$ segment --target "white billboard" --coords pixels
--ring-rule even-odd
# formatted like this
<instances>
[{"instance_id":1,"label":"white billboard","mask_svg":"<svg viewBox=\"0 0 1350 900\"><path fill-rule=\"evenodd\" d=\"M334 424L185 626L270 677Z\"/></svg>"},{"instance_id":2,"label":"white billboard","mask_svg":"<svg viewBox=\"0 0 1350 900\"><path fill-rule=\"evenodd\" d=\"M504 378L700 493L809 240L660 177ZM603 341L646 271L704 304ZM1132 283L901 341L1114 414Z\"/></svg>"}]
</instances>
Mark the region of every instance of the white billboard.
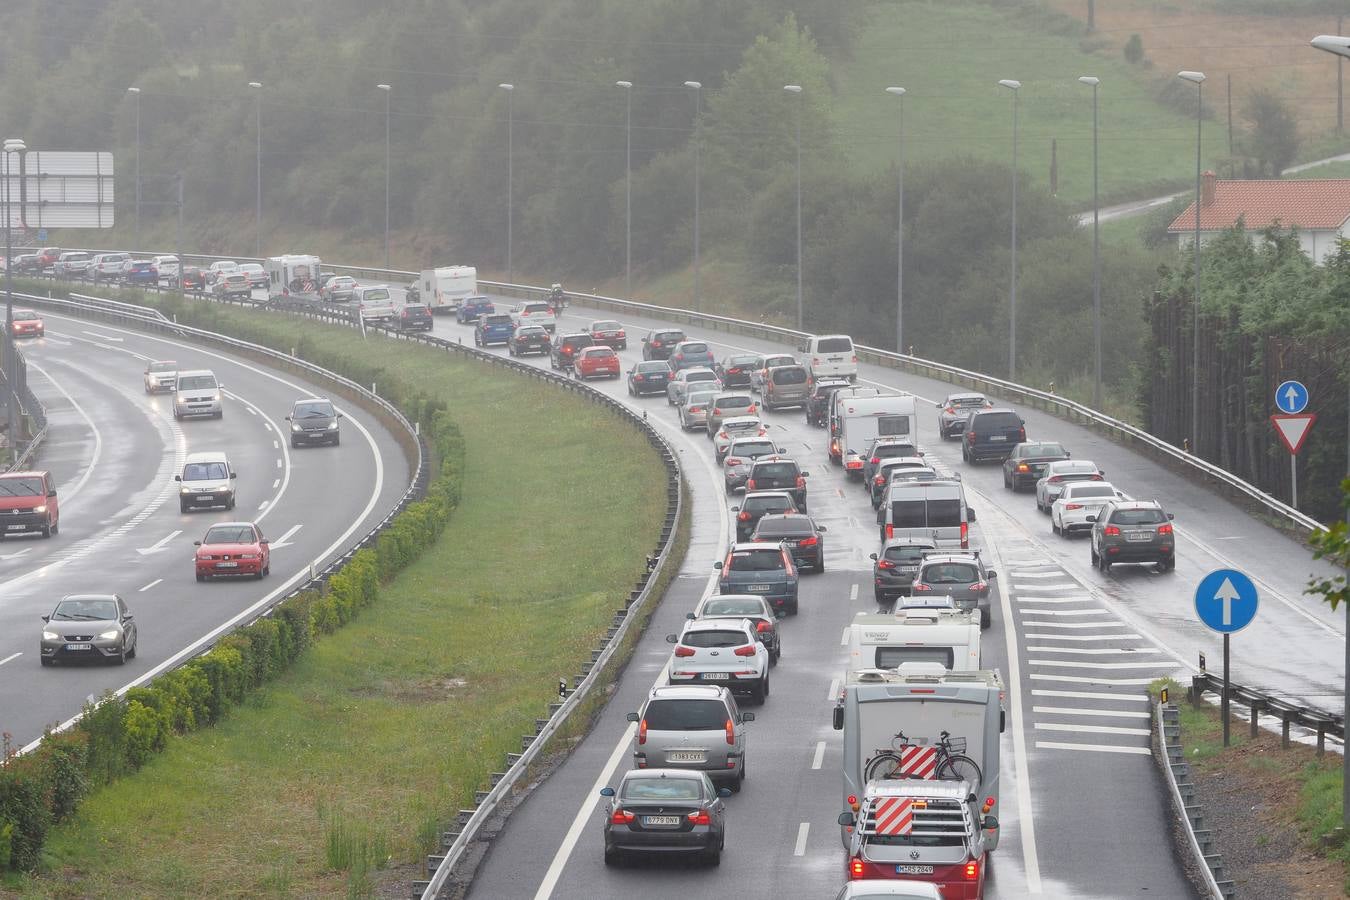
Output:
<instances>
[{"instance_id":1,"label":"white billboard","mask_svg":"<svg viewBox=\"0 0 1350 900\"><path fill-rule=\"evenodd\" d=\"M4 153L0 181L4 185L9 228L34 230L49 228L108 228L114 225L114 168L112 152L27 150L19 152ZM4 226L5 214L0 210L0 227Z\"/></svg>"}]
</instances>

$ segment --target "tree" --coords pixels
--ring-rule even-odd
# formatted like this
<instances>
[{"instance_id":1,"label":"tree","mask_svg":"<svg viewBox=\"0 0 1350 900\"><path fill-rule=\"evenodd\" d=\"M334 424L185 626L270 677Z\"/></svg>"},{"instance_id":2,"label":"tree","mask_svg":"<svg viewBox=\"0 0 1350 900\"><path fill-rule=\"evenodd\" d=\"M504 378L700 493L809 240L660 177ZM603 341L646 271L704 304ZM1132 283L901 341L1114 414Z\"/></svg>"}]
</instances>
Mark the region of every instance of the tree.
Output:
<instances>
[{"instance_id":1,"label":"tree","mask_svg":"<svg viewBox=\"0 0 1350 900\"><path fill-rule=\"evenodd\" d=\"M1259 88L1249 95L1244 105L1244 116L1253 128L1245 143L1250 155L1256 158L1261 172L1277 179L1296 157L1300 143L1296 118L1287 103L1269 89Z\"/></svg>"},{"instance_id":2,"label":"tree","mask_svg":"<svg viewBox=\"0 0 1350 900\"><path fill-rule=\"evenodd\" d=\"M1350 590L1345 572L1350 566L1350 531L1344 519L1329 526L1327 530L1316 532L1308 539L1314 553L1314 559L1324 560L1340 568L1343 572L1330 578L1312 578L1304 594L1319 595L1335 610L1340 604L1350 598ZM1344 505L1350 510L1350 477L1340 483Z\"/></svg>"}]
</instances>

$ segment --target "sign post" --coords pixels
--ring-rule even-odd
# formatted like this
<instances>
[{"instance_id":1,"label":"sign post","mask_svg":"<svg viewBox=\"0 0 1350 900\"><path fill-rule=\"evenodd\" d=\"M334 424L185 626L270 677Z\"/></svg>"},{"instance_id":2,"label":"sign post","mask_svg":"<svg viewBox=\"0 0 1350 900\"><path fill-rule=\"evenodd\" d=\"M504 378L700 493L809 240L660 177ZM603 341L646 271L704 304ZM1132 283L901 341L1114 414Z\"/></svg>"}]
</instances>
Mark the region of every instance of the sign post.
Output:
<instances>
[{"instance_id":1,"label":"sign post","mask_svg":"<svg viewBox=\"0 0 1350 900\"><path fill-rule=\"evenodd\" d=\"M1194 599L1197 615L1206 626L1223 635L1223 680L1220 705L1224 747L1230 746L1229 709L1230 634L1246 627L1254 619L1258 605L1257 591L1250 578L1241 572L1231 569L1220 569L1207 574L1197 587Z\"/></svg>"},{"instance_id":2,"label":"sign post","mask_svg":"<svg viewBox=\"0 0 1350 900\"><path fill-rule=\"evenodd\" d=\"M1272 416L1272 423L1276 426L1277 433L1291 453L1291 507L1298 508L1296 457L1315 418L1314 414L1303 415L1310 398L1309 391L1300 381L1286 380L1275 389L1275 401L1282 414Z\"/></svg>"}]
</instances>

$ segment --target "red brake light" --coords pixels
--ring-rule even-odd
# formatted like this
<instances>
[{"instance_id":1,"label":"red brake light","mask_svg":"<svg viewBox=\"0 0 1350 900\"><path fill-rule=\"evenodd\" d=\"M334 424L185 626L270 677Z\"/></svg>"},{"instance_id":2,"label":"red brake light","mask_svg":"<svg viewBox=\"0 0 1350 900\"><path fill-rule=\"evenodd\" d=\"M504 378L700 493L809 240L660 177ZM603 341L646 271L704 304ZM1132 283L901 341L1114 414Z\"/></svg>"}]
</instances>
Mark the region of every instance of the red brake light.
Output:
<instances>
[{"instance_id":1,"label":"red brake light","mask_svg":"<svg viewBox=\"0 0 1350 900\"><path fill-rule=\"evenodd\" d=\"M696 825L711 825L711 820L709 815L704 809L700 811L688 814L687 818L692 823Z\"/></svg>"},{"instance_id":2,"label":"red brake light","mask_svg":"<svg viewBox=\"0 0 1350 900\"><path fill-rule=\"evenodd\" d=\"M884 476L879 475L874 478L874 485L880 486L884 484Z\"/></svg>"},{"instance_id":3,"label":"red brake light","mask_svg":"<svg viewBox=\"0 0 1350 900\"><path fill-rule=\"evenodd\" d=\"M917 584L917 583L912 586L912 590L915 592L929 592L933 589L931 587L925 584Z\"/></svg>"},{"instance_id":4,"label":"red brake light","mask_svg":"<svg viewBox=\"0 0 1350 900\"><path fill-rule=\"evenodd\" d=\"M674 651L674 657L685 658L695 656L695 651L691 648L681 646L677 646Z\"/></svg>"},{"instance_id":5,"label":"red brake light","mask_svg":"<svg viewBox=\"0 0 1350 900\"><path fill-rule=\"evenodd\" d=\"M976 440L976 434L973 430L967 433L967 440L972 443Z\"/></svg>"},{"instance_id":6,"label":"red brake light","mask_svg":"<svg viewBox=\"0 0 1350 900\"><path fill-rule=\"evenodd\" d=\"M1019 429L1019 433L1018 442L1026 442L1026 435L1025 428L1023 427Z\"/></svg>"},{"instance_id":7,"label":"red brake light","mask_svg":"<svg viewBox=\"0 0 1350 900\"><path fill-rule=\"evenodd\" d=\"M725 720L724 726L726 743L731 746L734 746L735 742L734 722L729 718Z\"/></svg>"},{"instance_id":8,"label":"red brake light","mask_svg":"<svg viewBox=\"0 0 1350 900\"><path fill-rule=\"evenodd\" d=\"M728 466L734 466L742 464L742 460L738 458L732 457L728 457L725 461ZM693 411L699 411L696 407Z\"/></svg>"},{"instance_id":9,"label":"red brake light","mask_svg":"<svg viewBox=\"0 0 1350 900\"><path fill-rule=\"evenodd\" d=\"M747 511L742 511L737 515L738 520L743 522L750 520L750 515Z\"/></svg>"},{"instance_id":10,"label":"red brake light","mask_svg":"<svg viewBox=\"0 0 1350 900\"><path fill-rule=\"evenodd\" d=\"M978 880L979 876L979 861L968 861L964 867L964 878L969 881Z\"/></svg>"},{"instance_id":11,"label":"red brake light","mask_svg":"<svg viewBox=\"0 0 1350 900\"><path fill-rule=\"evenodd\" d=\"M1029 466L1024 463L1017 466L1017 470L1020 472L1025 472L1029 471Z\"/></svg>"},{"instance_id":12,"label":"red brake light","mask_svg":"<svg viewBox=\"0 0 1350 900\"><path fill-rule=\"evenodd\" d=\"M771 627L770 623L764 620L759 620L756 625L756 631L762 633L770 631Z\"/></svg>"},{"instance_id":13,"label":"red brake light","mask_svg":"<svg viewBox=\"0 0 1350 900\"><path fill-rule=\"evenodd\" d=\"M1056 475L1052 476L1048 479L1048 483L1059 483L1063 481L1062 476Z\"/></svg>"},{"instance_id":14,"label":"red brake light","mask_svg":"<svg viewBox=\"0 0 1350 900\"><path fill-rule=\"evenodd\" d=\"M662 345L660 340L653 340L652 342L652 346L656 347L660 347Z\"/></svg>"},{"instance_id":15,"label":"red brake light","mask_svg":"<svg viewBox=\"0 0 1350 900\"><path fill-rule=\"evenodd\" d=\"M877 567L881 569L892 569L896 568L896 564L888 560L883 560L877 561Z\"/></svg>"},{"instance_id":16,"label":"red brake light","mask_svg":"<svg viewBox=\"0 0 1350 900\"><path fill-rule=\"evenodd\" d=\"M644 376L640 374L636 374L632 377L634 381L640 381L644 380Z\"/></svg>"},{"instance_id":17,"label":"red brake light","mask_svg":"<svg viewBox=\"0 0 1350 900\"><path fill-rule=\"evenodd\" d=\"M805 487L805 481L803 476L798 475L796 479L796 488L801 489Z\"/></svg>"},{"instance_id":18,"label":"red brake light","mask_svg":"<svg viewBox=\"0 0 1350 900\"><path fill-rule=\"evenodd\" d=\"M875 465L879 464L879 457L872 457L870 460L870 464Z\"/></svg>"},{"instance_id":19,"label":"red brake light","mask_svg":"<svg viewBox=\"0 0 1350 900\"><path fill-rule=\"evenodd\" d=\"M739 367L734 367L727 370L729 374L740 374L741 370Z\"/></svg>"},{"instance_id":20,"label":"red brake light","mask_svg":"<svg viewBox=\"0 0 1350 900\"><path fill-rule=\"evenodd\" d=\"M644 717L639 723L638 736L638 745L645 744L645 742L647 737L648 725Z\"/></svg>"},{"instance_id":21,"label":"red brake light","mask_svg":"<svg viewBox=\"0 0 1350 900\"><path fill-rule=\"evenodd\" d=\"M857 364L858 360L857 355L852 355L851 360L853 364Z\"/></svg>"},{"instance_id":22,"label":"red brake light","mask_svg":"<svg viewBox=\"0 0 1350 900\"><path fill-rule=\"evenodd\" d=\"M969 527L967 522L963 521L960 526L960 543L962 549L968 549L969 543Z\"/></svg>"},{"instance_id":23,"label":"red brake light","mask_svg":"<svg viewBox=\"0 0 1350 900\"><path fill-rule=\"evenodd\" d=\"M747 480L746 487L747 491L755 491L755 481L753 478Z\"/></svg>"},{"instance_id":24,"label":"red brake light","mask_svg":"<svg viewBox=\"0 0 1350 900\"><path fill-rule=\"evenodd\" d=\"M1085 507L1081 504L1068 503L1064 505L1066 510L1079 510Z\"/></svg>"},{"instance_id":25,"label":"red brake light","mask_svg":"<svg viewBox=\"0 0 1350 900\"><path fill-rule=\"evenodd\" d=\"M1122 533L1119 527L1112 525L1107 525L1104 529L1104 535L1109 536L1118 536Z\"/></svg>"},{"instance_id":26,"label":"red brake light","mask_svg":"<svg viewBox=\"0 0 1350 900\"><path fill-rule=\"evenodd\" d=\"M855 879L863 877L864 872L864 866L863 861L859 858L855 857L850 860L850 876Z\"/></svg>"},{"instance_id":27,"label":"red brake light","mask_svg":"<svg viewBox=\"0 0 1350 900\"><path fill-rule=\"evenodd\" d=\"M893 525L888 524L886 527L886 535L888 539L893 538L894 536L894 529Z\"/></svg>"},{"instance_id":28,"label":"red brake light","mask_svg":"<svg viewBox=\"0 0 1350 900\"><path fill-rule=\"evenodd\" d=\"M1159 526L1157 530L1158 534L1173 534L1173 527L1170 523Z\"/></svg>"},{"instance_id":29,"label":"red brake light","mask_svg":"<svg viewBox=\"0 0 1350 900\"><path fill-rule=\"evenodd\" d=\"M737 647L734 651L734 655L742 657L753 657L756 653L755 645L751 644L741 647Z\"/></svg>"},{"instance_id":30,"label":"red brake light","mask_svg":"<svg viewBox=\"0 0 1350 900\"><path fill-rule=\"evenodd\" d=\"M799 542L799 546L808 547L818 545L818 538L814 536L803 539Z\"/></svg>"},{"instance_id":31,"label":"red brake light","mask_svg":"<svg viewBox=\"0 0 1350 900\"><path fill-rule=\"evenodd\" d=\"M944 413L950 415L954 415L955 411L954 407L950 406L944 409Z\"/></svg>"},{"instance_id":32,"label":"red brake light","mask_svg":"<svg viewBox=\"0 0 1350 900\"><path fill-rule=\"evenodd\" d=\"M635 814L624 810L620 808L615 808L612 813L611 818L611 824L629 824L633 822L635 818Z\"/></svg>"},{"instance_id":33,"label":"red brake light","mask_svg":"<svg viewBox=\"0 0 1350 900\"><path fill-rule=\"evenodd\" d=\"M983 591L988 589L988 583L982 581L971 584L971 590L978 592Z\"/></svg>"}]
</instances>

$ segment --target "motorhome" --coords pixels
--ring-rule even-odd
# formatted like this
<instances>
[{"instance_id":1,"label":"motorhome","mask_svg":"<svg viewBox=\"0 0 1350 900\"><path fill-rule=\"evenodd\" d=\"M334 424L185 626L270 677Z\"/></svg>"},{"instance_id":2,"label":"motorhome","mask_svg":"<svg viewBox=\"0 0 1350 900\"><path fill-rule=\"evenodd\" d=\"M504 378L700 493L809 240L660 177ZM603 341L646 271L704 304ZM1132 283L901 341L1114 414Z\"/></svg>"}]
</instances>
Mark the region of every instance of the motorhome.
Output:
<instances>
[{"instance_id":1,"label":"motorhome","mask_svg":"<svg viewBox=\"0 0 1350 900\"><path fill-rule=\"evenodd\" d=\"M848 665L848 673L869 669L898 669L909 663L936 663L950 671L972 671L980 669L981 631L978 613L955 608L946 598L935 601L906 598L898 602L895 613L866 613L856 616L850 625Z\"/></svg>"},{"instance_id":2,"label":"motorhome","mask_svg":"<svg viewBox=\"0 0 1350 900\"><path fill-rule=\"evenodd\" d=\"M321 261L317 256L302 254L288 254L283 256L268 258L264 266L268 280L267 287L269 298L282 298L294 300L319 300Z\"/></svg>"},{"instance_id":3,"label":"motorhome","mask_svg":"<svg viewBox=\"0 0 1350 900\"><path fill-rule=\"evenodd\" d=\"M421 302L434 312L457 312L462 302L468 298L479 295L476 268L469 266L447 266L422 270L417 283Z\"/></svg>"},{"instance_id":4,"label":"motorhome","mask_svg":"<svg viewBox=\"0 0 1350 900\"><path fill-rule=\"evenodd\" d=\"M914 439L917 432L917 415L915 398L911 395L882 395L874 397L848 398L841 400L839 440L844 468L850 478L861 479L863 474L864 456L872 442L879 437Z\"/></svg>"},{"instance_id":5,"label":"motorhome","mask_svg":"<svg viewBox=\"0 0 1350 900\"><path fill-rule=\"evenodd\" d=\"M837 464L842 461L842 445L840 441L840 433L843 404L847 400L857 398L877 397L882 393L879 389L872 387L853 387L837 389L830 397L826 418L827 433L830 439L828 443L827 450L830 461Z\"/></svg>"}]
</instances>

